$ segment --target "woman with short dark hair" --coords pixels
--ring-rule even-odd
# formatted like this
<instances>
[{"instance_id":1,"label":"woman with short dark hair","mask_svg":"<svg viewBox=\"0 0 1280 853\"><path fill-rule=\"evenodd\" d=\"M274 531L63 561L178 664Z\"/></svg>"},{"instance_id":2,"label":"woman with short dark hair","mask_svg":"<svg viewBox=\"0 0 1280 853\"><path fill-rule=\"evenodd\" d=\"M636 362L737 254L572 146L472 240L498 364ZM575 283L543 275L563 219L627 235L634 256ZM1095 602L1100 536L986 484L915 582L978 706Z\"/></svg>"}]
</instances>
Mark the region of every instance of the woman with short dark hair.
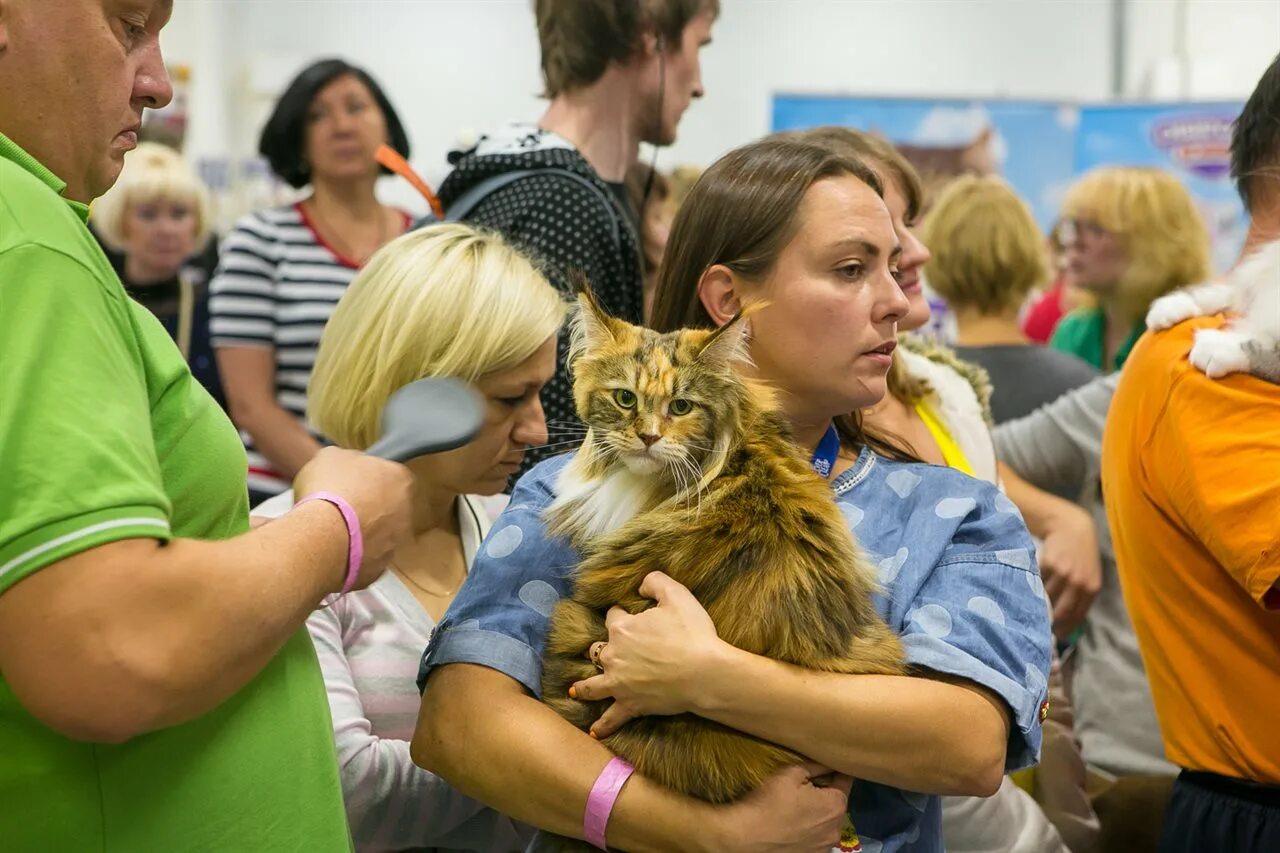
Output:
<instances>
[{"instance_id":1,"label":"woman with short dark hair","mask_svg":"<svg viewBox=\"0 0 1280 853\"><path fill-rule=\"evenodd\" d=\"M231 415L239 428L248 454L250 495L254 504L287 488L296 472L320 449L320 437L305 424L306 390L322 330L347 286L369 255L407 229L411 220L406 212L378 203L374 189L381 170L374 153L384 142L406 157L411 153L404 128L383 91L368 73L339 59L326 59L306 67L285 90L263 130L259 148L278 178L296 188L310 187L311 194L298 203L254 213L242 218L222 245L219 267L211 286L211 330Z\"/></svg>"}]
</instances>

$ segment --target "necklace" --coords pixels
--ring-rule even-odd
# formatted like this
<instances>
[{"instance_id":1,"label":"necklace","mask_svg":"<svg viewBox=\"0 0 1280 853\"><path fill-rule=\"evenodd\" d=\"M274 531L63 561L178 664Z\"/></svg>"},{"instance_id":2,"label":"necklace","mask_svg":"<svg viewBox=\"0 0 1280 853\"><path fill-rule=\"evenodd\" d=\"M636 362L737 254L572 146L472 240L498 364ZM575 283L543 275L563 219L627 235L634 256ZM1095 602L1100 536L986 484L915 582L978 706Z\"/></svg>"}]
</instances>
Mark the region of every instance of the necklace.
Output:
<instances>
[{"instance_id":1,"label":"necklace","mask_svg":"<svg viewBox=\"0 0 1280 853\"><path fill-rule=\"evenodd\" d=\"M341 251L344 256L361 265L379 248L385 244L388 236L387 217L384 209L379 205L378 211L379 223L377 242L373 250L363 256L359 256L346 241L339 236L339 232L320 213L319 206L313 197L310 201L310 210L317 223L322 226L327 233L328 239Z\"/></svg>"},{"instance_id":2,"label":"necklace","mask_svg":"<svg viewBox=\"0 0 1280 853\"><path fill-rule=\"evenodd\" d=\"M455 594L460 588L465 581L468 574L464 571L461 578L453 588L447 591L441 592L429 589L418 582L405 572L392 564L390 567L395 571L397 575L407 581L412 585L426 594L435 598L444 598Z\"/></svg>"}]
</instances>

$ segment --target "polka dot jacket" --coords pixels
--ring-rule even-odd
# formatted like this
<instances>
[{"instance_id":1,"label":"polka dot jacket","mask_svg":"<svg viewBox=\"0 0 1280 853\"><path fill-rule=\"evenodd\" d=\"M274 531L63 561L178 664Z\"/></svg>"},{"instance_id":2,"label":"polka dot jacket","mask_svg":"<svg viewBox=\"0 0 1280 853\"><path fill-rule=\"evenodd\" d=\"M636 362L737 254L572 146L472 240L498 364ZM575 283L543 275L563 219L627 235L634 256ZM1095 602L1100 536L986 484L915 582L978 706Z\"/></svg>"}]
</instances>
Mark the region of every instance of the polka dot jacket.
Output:
<instances>
[{"instance_id":1,"label":"polka dot jacket","mask_svg":"<svg viewBox=\"0 0 1280 853\"><path fill-rule=\"evenodd\" d=\"M835 498L859 542L878 567L883 593L875 597L878 611L901 636L909 663L978 683L1003 698L1013 720L1006 758L1007 772L1035 764L1041 743L1039 712L1047 697L1050 639L1048 608L1030 537L1016 507L993 486L946 467L888 461L864 450L854 466L832 481ZM434 634L419 669L420 689L433 667L458 662L486 665L522 683L533 695L539 694L542 650L555 602L568 591L577 556L566 542L547 538L541 514L553 499L556 480L567 459L545 461L522 479L478 555L462 590ZM849 811L864 851L942 853L940 799L860 780L853 788Z\"/></svg>"},{"instance_id":2,"label":"polka dot jacket","mask_svg":"<svg viewBox=\"0 0 1280 853\"><path fill-rule=\"evenodd\" d=\"M616 316L636 325L643 323L643 262L630 203L625 201L625 191L604 182L571 144L562 137L528 124L512 124L482 139L474 150L453 156L455 168L440 186L439 197L446 208L473 186L497 175L517 170L532 170L538 172L488 194L466 216L466 222L494 229L537 260L553 285L570 299L573 295L573 274L582 273L606 309ZM542 403L550 429L550 446L527 451L522 473L541 460L565 448L558 440L579 433L564 426L577 423L570 378L565 368L568 350L567 329L558 340L556 373L542 393ZM587 179L596 190L567 175L566 171Z\"/></svg>"}]
</instances>

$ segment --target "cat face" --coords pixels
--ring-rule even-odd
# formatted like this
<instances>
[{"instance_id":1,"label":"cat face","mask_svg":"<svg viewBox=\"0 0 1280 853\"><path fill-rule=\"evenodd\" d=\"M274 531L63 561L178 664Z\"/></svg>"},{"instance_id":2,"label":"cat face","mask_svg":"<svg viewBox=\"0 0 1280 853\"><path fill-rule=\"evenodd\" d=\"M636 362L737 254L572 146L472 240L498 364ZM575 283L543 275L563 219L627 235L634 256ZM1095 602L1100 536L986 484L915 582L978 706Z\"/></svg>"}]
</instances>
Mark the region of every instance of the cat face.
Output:
<instances>
[{"instance_id":1,"label":"cat face","mask_svg":"<svg viewBox=\"0 0 1280 853\"><path fill-rule=\"evenodd\" d=\"M575 400L579 416L592 428L593 441L607 464L619 464L639 475L667 474L684 486L699 479L704 461L735 432L747 390L734 371L734 363L745 358L745 342L741 320L714 331L685 330L663 334L628 324L605 314L588 294L580 298L580 311L576 321L572 357Z\"/></svg>"}]
</instances>

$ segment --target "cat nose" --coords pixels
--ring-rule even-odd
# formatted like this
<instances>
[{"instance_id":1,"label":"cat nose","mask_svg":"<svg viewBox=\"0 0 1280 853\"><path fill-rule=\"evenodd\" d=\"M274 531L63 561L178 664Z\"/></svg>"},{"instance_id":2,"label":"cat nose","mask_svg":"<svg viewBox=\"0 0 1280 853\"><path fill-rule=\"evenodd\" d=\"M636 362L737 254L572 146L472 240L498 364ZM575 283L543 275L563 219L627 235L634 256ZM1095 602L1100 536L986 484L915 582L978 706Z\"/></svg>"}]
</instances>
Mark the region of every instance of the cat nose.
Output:
<instances>
[{"instance_id":1,"label":"cat nose","mask_svg":"<svg viewBox=\"0 0 1280 853\"><path fill-rule=\"evenodd\" d=\"M638 437L644 444L646 448L651 446L660 440L661 436L653 434L639 434Z\"/></svg>"}]
</instances>

